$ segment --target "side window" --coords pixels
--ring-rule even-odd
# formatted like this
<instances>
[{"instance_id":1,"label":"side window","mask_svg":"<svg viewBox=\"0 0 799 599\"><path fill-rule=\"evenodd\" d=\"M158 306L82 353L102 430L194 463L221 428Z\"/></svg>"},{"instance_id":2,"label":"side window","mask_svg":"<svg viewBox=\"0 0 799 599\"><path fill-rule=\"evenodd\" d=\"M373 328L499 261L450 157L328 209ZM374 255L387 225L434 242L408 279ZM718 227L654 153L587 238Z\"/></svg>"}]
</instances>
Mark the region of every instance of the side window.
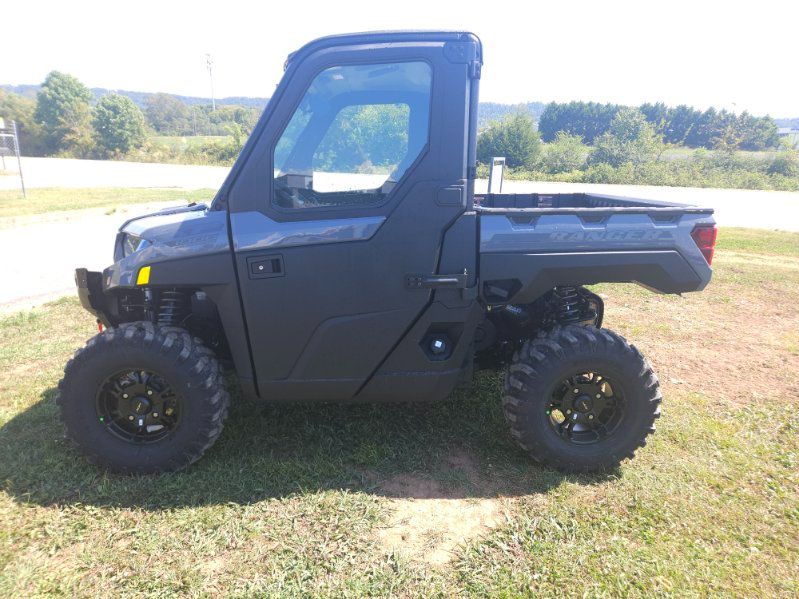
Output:
<instances>
[{"instance_id":1,"label":"side window","mask_svg":"<svg viewBox=\"0 0 799 599\"><path fill-rule=\"evenodd\" d=\"M428 140L431 81L431 68L424 61L391 64L350 65L328 68L315 77L277 143L274 152L274 205L294 209L379 204L422 152Z\"/></svg>"}]
</instances>

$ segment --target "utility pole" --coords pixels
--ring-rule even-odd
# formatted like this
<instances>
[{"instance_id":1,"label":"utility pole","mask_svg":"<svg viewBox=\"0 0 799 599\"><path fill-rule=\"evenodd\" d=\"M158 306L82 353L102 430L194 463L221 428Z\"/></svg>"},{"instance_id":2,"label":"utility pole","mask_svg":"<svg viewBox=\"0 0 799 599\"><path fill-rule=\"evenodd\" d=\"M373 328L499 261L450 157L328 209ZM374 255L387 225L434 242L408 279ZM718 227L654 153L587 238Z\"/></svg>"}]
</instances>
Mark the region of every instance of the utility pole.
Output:
<instances>
[{"instance_id":1,"label":"utility pole","mask_svg":"<svg viewBox=\"0 0 799 599\"><path fill-rule=\"evenodd\" d=\"M215 111L215 99L214 95L213 74L213 63L211 55L208 53L206 53L206 64L209 74L211 90L212 110Z\"/></svg>"}]
</instances>

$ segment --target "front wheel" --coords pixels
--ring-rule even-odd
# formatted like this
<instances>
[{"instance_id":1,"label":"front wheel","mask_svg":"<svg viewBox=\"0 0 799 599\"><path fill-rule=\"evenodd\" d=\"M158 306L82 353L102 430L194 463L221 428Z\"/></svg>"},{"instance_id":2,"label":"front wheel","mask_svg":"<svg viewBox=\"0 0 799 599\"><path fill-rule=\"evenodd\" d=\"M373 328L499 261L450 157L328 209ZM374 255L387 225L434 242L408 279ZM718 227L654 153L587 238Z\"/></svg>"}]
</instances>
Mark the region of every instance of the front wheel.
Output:
<instances>
[{"instance_id":1,"label":"front wheel","mask_svg":"<svg viewBox=\"0 0 799 599\"><path fill-rule=\"evenodd\" d=\"M645 445L647 436L653 432L655 419L659 417L661 398L658 380L651 367L637 349L620 336L608 330L572 325L557 327L538 338L527 341L516 354L506 374L503 403L504 413L515 441L536 460L550 467L573 472L593 472L615 468L624 458L632 458L636 450Z\"/></svg>"},{"instance_id":2,"label":"front wheel","mask_svg":"<svg viewBox=\"0 0 799 599\"><path fill-rule=\"evenodd\" d=\"M185 330L173 327L159 327L147 322L134 322L107 330L91 339L68 363L59 386L57 401L67 436L90 461L110 470L125 473L150 473L180 470L200 458L219 436L228 409L229 399L217 360L211 351Z\"/></svg>"}]
</instances>

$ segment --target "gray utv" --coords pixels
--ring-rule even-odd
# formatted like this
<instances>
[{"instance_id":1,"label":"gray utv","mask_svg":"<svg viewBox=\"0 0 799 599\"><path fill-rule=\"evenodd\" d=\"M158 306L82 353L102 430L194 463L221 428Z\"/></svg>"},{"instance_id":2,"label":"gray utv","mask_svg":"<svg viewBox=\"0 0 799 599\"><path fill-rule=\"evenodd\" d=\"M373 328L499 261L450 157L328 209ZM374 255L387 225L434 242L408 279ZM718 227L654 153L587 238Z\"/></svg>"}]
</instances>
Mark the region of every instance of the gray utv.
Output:
<instances>
[{"instance_id":1,"label":"gray utv","mask_svg":"<svg viewBox=\"0 0 799 599\"><path fill-rule=\"evenodd\" d=\"M483 51L478 37L462 32L396 32L333 36L314 41L289 56L281 82L222 187L209 205L190 205L133 219L121 226L114 250L114 263L101 273L78 269L75 276L81 302L105 328L68 362L57 399L68 435L90 460L110 470L141 473L179 470L197 460L218 438L230 403L220 363L235 372L243 396L268 401L342 401L399 402L441 400L472 377L475 368L506 368L502 405L514 440L536 461L573 472L613 468L644 444L659 414L661 398L656 374L635 347L603 326L603 301L584 286L602 282L635 282L664 294L702 290L710 280L716 231L711 209L593 194L475 194L478 93Z\"/></svg>"}]
</instances>

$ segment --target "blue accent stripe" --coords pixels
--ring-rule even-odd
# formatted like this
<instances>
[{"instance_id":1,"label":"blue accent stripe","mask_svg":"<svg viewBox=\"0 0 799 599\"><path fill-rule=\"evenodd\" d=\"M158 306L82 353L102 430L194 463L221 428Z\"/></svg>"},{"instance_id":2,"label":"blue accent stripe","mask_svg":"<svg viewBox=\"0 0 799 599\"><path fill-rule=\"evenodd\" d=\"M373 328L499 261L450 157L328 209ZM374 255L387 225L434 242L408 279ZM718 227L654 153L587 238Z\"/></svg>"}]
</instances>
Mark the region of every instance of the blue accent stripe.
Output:
<instances>
[{"instance_id":1,"label":"blue accent stripe","mask_svg":"<svg viewBox=\"0 0 799 599\"><path fill-rule=\"evenodd\" d=\"M235 251L282 248L343 242L368 240L375 234L385 220L385 216L364 217L344 219L331 219L311 221L300 221L278 222L257 211L231 213L231 226Z\"/></svg>"}]
</instances>

